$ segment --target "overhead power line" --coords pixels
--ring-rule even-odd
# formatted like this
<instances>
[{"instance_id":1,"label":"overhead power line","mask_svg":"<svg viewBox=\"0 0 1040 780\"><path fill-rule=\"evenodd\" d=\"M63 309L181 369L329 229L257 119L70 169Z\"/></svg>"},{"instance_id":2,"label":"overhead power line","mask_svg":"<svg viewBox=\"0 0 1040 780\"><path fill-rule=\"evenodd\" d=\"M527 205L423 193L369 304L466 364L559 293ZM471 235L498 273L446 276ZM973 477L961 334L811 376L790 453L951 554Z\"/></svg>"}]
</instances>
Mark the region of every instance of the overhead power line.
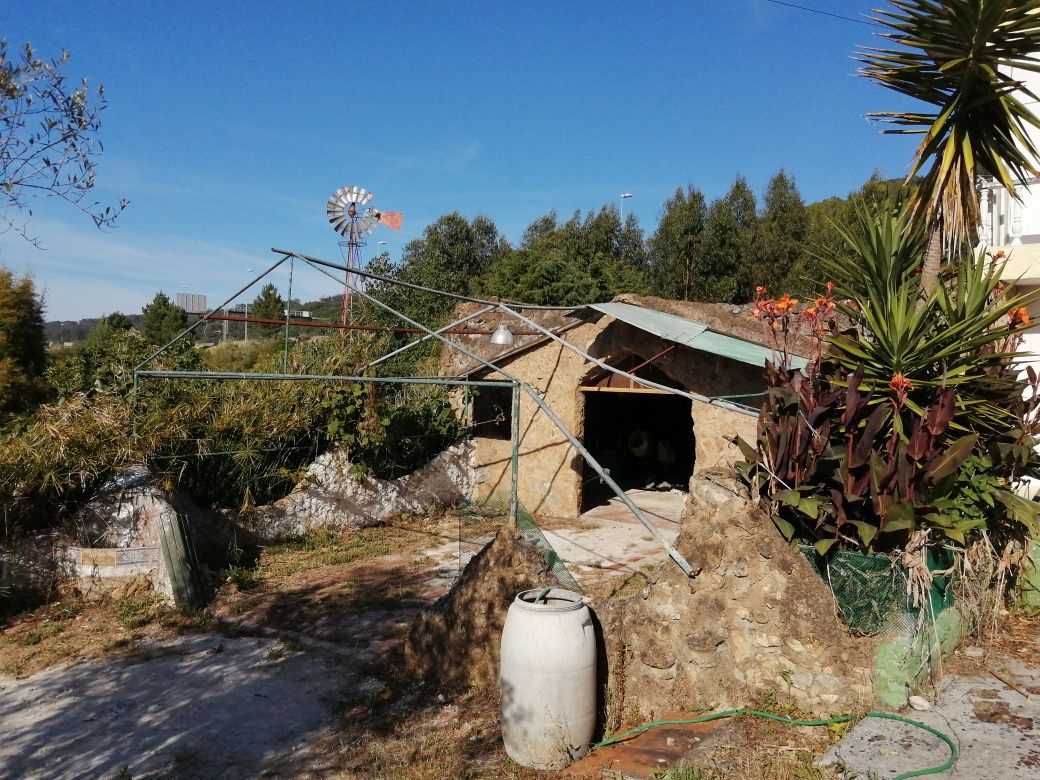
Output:
<instances>
[{"instance_id":1,"label":"overhead power line","mask_svg":"<svg viewBox=\"0 0 1040 780\"><path fill-rule=\"evenodd\" d=\"M879 26L875 22L839 14L780 0L765 0L774 4L821 15L844 20L869 26Z\"/></svg>"}]
</instances>

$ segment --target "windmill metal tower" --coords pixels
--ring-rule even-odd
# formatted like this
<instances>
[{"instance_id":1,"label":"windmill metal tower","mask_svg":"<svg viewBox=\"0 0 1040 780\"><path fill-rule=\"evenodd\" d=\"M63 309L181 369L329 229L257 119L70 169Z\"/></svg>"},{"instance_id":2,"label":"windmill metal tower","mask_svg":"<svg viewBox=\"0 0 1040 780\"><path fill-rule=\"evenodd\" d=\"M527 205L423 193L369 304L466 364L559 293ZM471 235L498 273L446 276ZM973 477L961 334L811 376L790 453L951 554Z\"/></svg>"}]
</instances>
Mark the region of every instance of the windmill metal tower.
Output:
<instances>
[{"instance_id":1,"label":"windmill metal tower","mask_svg":"<svg viewBox=\"0 0 1040 780\"><path fill-rule=\"evenodd\" d=\"M352 298L353 270L360 268L360 248L365 245L365 239L381 224L395 230L400 230L403 217L402 212L382 212L367 206L374 194L359 186L347 186L336 190L327 202L327 216L334 230L342 237L340 244L345 250L345 283L342 314L342 324L346 325L353 319Z\"/></svg>"}]
</instances>

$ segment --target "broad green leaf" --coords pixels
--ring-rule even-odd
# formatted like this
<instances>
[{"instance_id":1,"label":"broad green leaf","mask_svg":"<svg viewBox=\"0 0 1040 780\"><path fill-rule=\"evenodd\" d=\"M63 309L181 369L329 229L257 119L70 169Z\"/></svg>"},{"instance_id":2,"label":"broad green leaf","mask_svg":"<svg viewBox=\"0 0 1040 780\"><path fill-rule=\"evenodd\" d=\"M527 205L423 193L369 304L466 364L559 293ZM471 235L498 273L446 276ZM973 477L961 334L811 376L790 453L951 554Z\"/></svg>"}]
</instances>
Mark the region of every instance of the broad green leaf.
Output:
<instances>
[{"instance_id":1,"label":"broad green leaf","mask_svg":"<svg viewBox=\"0 0 1040 780\"><path fill-rule=\"evenodd\" d=\"M865 548L869 549L873 540L877 533L877 528L873 524L862 521L851 521L856 528L860 540Z\"/></svg>"},{"instance_id":2,"label":"broad green leaf","mask_svg":"<svg viewBox=\"0 0 1040 780\"><path fill-rule=\"evenodd\" d=\"M890 533L898 531L913 530L915 527L915 511L912 503L908 502L892 502L888 507L886 518L883 526L880 531L886 533Z\"/></svg>"},{"instance_id":3,"label":"broad green leaf","mask_svg":"<svg viewBox=\"0 0 1040 780\"><path fill-rule=\"evenodd\" d=\"M943 453L937 456L930 461L926 470L927 477L934 483L957 471L964 462L968 458L978 442L978 436L974 433L956 439Z\"/></svg>"},{"instance_id":4,"label":"broad green leaf","mask_svg":"<svg viewBox=\"0 0 1040 780\"><path fill-rule=\"evenodd\" d=\"M829 539L822 539L814 543L814 547L817 553L822 556L826 555L831 548L838 540L831 538Z\"/></svg>"},{"instance_id":5,"label":"broad green leaf","mask_svg":"<svg viewBox=\"0 0 1040 780\"><path fill-rule=\"evenodd\" d=\"M820 502L818 498L810 496L801 499L797 506L799 512L814 520L818 517Z\"/></svg>"},{"instance_id":6,"label":"broad green leaf","mask_svg":"<svg viewBox=\"0 0 1040 780\"><path fill-rule=\"evenodd\" d=\"M776 515L772 515L772 519L775 525L781 533L785 540L791 541L795 534L795 527L788 521Z\"/></svg>"},{"instance_id":7,"label":"broad green leaf","mask_svg":"<svg viewBox=\"0 0 1040 780\"><path fill-rule=\"evenodd\" d=\"M791 489L792 490L783 490L776 493L771 496L771 501L780 502L788 506L797 507L801 500L801 495L799 491Z\"/></svg>"}]
</instances>

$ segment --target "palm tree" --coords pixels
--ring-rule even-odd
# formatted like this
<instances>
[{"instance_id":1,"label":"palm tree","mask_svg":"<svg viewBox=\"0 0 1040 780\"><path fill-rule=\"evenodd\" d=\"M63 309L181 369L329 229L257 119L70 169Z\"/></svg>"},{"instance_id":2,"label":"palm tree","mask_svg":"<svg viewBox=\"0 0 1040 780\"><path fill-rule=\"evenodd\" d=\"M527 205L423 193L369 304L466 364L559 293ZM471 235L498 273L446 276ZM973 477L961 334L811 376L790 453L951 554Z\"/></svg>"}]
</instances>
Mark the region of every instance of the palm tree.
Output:
<instances>
[{"instance_id":1,"label":"palm tree","mask_svg":"<svg viewBox=\"0 0 1040 780\"><path fill-rule=\"evenodd\" d=\"M927 228L929 240L922 270L922 286L925 296L931 295L937 283L942 255L952 258L960 247L976 245L980 215L976 181L978 175L991 175L1011 193L1031 175L1040 175L1036 167L1037 151L1026 132L1027 124L1040 129L1040 122L1022 102L1020 94L1037 99L1014 75L1016 70L1040 71L1040 0L892 0L892 10L877 10L873 20L889 30L880 36L898 48L863 47L856 57L864 65L860 73L889 88L935 107L932 112L876 112L867 117L899 126L883 132L923 134L907 181L931 163L911 202L914 222Z\"/></svg>"}]
</instances>

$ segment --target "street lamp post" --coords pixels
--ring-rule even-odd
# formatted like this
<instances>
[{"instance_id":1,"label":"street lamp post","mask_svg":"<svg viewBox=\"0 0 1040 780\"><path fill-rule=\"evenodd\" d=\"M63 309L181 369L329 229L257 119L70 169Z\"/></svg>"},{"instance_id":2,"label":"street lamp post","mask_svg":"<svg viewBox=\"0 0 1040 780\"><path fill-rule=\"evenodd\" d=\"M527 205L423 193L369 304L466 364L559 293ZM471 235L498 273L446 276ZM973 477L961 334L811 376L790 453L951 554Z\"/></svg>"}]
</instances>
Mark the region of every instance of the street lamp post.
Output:
<instances>
[{"instance_id":1,"label":"street lamp post","mask_svg":"<svg viewBox=\"0 0 1040 780\"><path fill-rule=\"evenodd\" d=\"M620 213L621 223L622 229L624 226L624 201L633 197L633 193L622 193L618 196L620 200Z\"/></svg>"},{"instance_id":2,"label":"street lamp post","mask_svg":"<svg viewBox=\"0 0 1040 780\"><path fill-rule=\"evenodd\" d=\"M243 340L244 342L248 342L248 302L246 302L245 305L244 339ZM252 268L248 268L246 273L252 273L254 269Z\"/></svg>"}]
</instances>

